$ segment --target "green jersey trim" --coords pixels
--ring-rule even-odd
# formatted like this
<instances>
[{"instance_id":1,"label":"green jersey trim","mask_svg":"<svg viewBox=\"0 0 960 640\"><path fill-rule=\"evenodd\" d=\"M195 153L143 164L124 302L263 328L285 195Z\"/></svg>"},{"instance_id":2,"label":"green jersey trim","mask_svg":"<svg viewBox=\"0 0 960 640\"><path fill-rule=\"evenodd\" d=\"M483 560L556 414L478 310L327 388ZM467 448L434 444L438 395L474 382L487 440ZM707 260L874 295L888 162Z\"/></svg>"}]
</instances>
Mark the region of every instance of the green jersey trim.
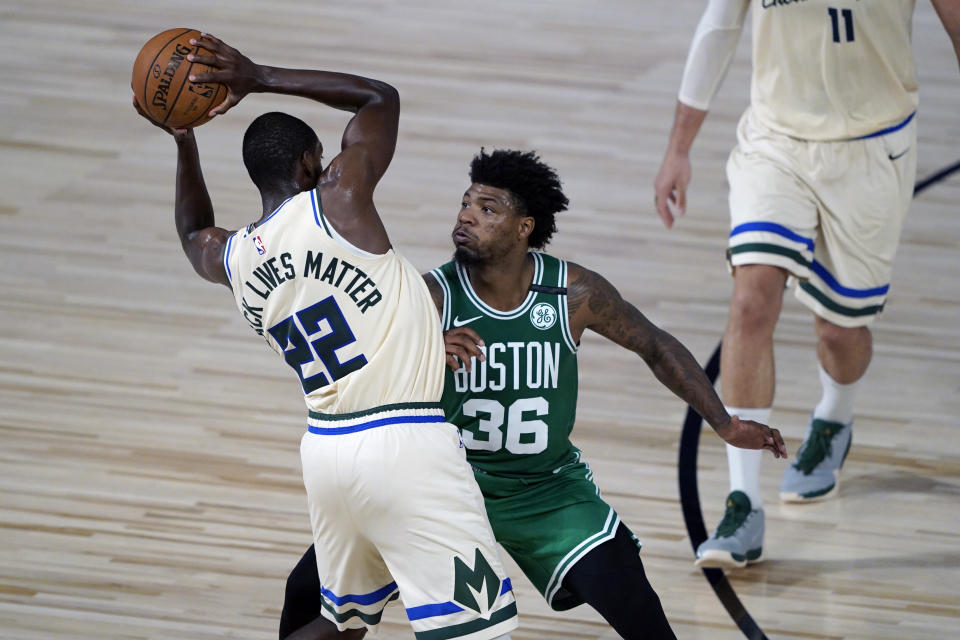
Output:
<instances>
[{"instance_id":1,"label":"green jersey trim","mask_svg":"<svg viewBox=\"0 0 960 640\"><path fill-rule=\"evenodd\" d=\"M322 413L311 410L308 411L308 418L313 420L322 421L333 421L342 422L386 412L398 411L411 412L420 412L440 410L442 405L437 402L408 402L383 405L369 409L351 413L331 414Z\"/></svg>"},{"instance_id":2,"label":"green jersey trim","mask_svg":"<svg viewBox=\"0 0 960 640\"><path fill-rule=\"evenodd\" d=\"M511 603L494 612L486 619L480 617L468 622L435 629L414 632L416 640L452 640L457 638L470 637L481 631L489 630L484 637L490 637L490 633L498 633L498 628L503 625L501 636L516 627L515 619L517 615L516 601Z\"/></svg>"},{"instance_id":3,"label":"green jersey trim","mask_svg":"<svg viewBox=\"0 0 960 640\"><path fill-rule=\"evenodd\" d=\"M323 228L326 233L332 237L330 230L327 224L326 218L323 212L319 190L318 188L314 188L310 193L311 201L313 208L315 220L320 227Z\"/></svg>"},{"instance_id":4,"label":"green jersey trim","mask_svg":"<svg viewBox=\"0 0 960 640\"><path fill-rule=\"evenodd\" d=\"M456 271L462 288L468 298L478 309L492 318L505 320L517 318L528 311L536 297L536 292L530 290L527 296L520 306L513 310L505 312L496 310L483 302L473 289L468 275L460 263L456 263ZM530 252L534 259L534 270L533 284L541 284L543 273L543 260L540 254L536 252Z\"/></svg>"},{"instance_id":5,"label":"green jersey trim","mask_svg":"<svg viewBox=\"0 0 960 640\"><path fill-rule=\"evenodd\" d=\"M430 272L433 277L437 280L443 291L443 300L441 316L441 325L443 332L450 328L451 305L452 307L450 285L447 281L442 269L438 267Z\"/></svg>"}]
</instances>

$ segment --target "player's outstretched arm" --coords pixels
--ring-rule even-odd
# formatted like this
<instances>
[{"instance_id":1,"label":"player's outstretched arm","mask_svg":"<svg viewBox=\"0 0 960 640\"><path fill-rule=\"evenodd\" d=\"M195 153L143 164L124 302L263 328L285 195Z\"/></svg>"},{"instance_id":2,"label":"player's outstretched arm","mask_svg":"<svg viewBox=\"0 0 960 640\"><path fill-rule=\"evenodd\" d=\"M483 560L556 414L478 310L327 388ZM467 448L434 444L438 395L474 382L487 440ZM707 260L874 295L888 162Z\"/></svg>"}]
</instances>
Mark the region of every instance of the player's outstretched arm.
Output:
<instances>
[{"instance_id":1,"label":"player's outstretched arm","mask_svg":"<svg viewBox=\"0 0 960 640\"><path fill-rule=\"evenodd\" d=\"M150 122L173 136L178 148L175 205L175 224L183 250L197 273L209 281L230 286L223 263L223 252L226 240L233 233L215 226L213 207L204 181L193 129L170 129L153 121L143 110L134 97L133 104L138 113Z\"/></svg>"},{"instance_id":2,"label":"player's outstretched arm","mask_svg":"<svg viewBox=\"0 0 960 640\"><path fill-rule=\"evenodd\" d=\"M573 338L578 341L584 329L589 328L639 355L647 364L657 379L698 412L717 432L724 440L738 447L753 449L768 449L777 457L786 457L786 449L779 431L762 424L729 416L708 377L689 351L669 333L655 326L634 306L622 298L618 291L602 276L578 265L569 264L568 301Z\"/></svg>"},{"instance_id":3,"label":"player's outstretched arm","mask_svg":"<svg viewBox=\"0 0 960 640\"><path fill-rule=\"evenodd\" d=\"M334 108L354 113L343 134L341 149L351 156L347 175L340 177L351 182L346 188L366 190L372 195L373 188L387 170L396 146L400 105L398 92L387 83L350 74L315 70L300 70L266 66L255 63L235 49L209 34L203 34L200 39L190 41L210 51L212 55L189 55L188 60L212 66L214 71L190 76L191 81L224 83L229 88L225 101L210 111L215 114L223 114L250 93L263 92L291 95L316 100ZM347 158L337 158L340 163Z\"/></svg>"},{"instance_id":4,"label":"player's outstretched arm","mask_svg":"<svg viewBox=\"0 0 960 640\"><path fill-rule=\"evenodd\" d=\"M175 224L182 248L194 269L204 279L231 287L224 266L223 255L227 240L232 232L215 226L213 207L203 177L196 140L192 128L181 135L175 135L178 152L175 204Z\"/></svg>"},{"instance_id":5,"label":"player's outstretched arm","mask_svg":"<svg viewBox=\"0 0 960 640\"><path fill-rule=\"evenodd\" d=\"M951 39L958 61L958 65L960 65L960 3L955 0L932 0L932 3L942 23Z\"/></svg>"}]
</instances>

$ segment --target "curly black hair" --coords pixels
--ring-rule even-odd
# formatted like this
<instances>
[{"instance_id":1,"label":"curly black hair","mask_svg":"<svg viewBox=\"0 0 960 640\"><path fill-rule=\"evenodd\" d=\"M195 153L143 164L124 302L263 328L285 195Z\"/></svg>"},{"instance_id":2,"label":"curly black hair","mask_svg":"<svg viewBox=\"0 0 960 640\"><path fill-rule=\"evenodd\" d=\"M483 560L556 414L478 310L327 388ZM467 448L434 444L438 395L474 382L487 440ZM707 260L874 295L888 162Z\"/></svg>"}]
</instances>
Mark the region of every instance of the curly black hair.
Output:
<instances>
[{"instance_id":1,"label":"curly black hair","mask_svg":"<svg viewBox=\"0 0 960 640\"><path fill-rule=\"evenodd\" d=\"M292 178L297 162L306 151L312 150L318 141L318 137L310 126L298 118L282 112L269 112L257 117L249 126L244 134L242 151L244 163L252 180L261 191L275 188L289 182Z\"/></svg>"},{"instance_id":2,"label":"curly black hair","mask_svg":"<svg viewBox=\"0 0 960 640\"><path fill-rule=\"evenodd\" d=\"M535 151L526 152L498 149L488 155L482 147L479 153L473 158L470 167L470 182L507 190L511 193L520 214L534 218L535 226L528 239L530 248L539 249L546 245L556 230L555 216L558 212L566 210L569 203L568 198L563 194L560 180L555 170L542 162Z\"/></svg>"}]
</instances>

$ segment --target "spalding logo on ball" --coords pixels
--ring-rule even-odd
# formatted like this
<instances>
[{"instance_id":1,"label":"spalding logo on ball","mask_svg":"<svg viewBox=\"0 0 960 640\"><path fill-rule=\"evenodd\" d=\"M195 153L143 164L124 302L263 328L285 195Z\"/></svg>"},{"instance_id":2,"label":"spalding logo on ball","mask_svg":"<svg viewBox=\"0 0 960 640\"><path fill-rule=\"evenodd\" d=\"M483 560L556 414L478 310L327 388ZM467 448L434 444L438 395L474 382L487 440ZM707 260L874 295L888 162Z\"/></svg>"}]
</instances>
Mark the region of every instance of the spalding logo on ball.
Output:
<instances>
[{"instance_id":1,"label":"spalding logo on ball","mask_svg":"<svg viewBox=\"0 0 960 640\"><path fill-rule=\"evenodd\" d=\"M210 55L210 51L189 43L191 39L201 39L200 31L193 29L180 28L163 31L152 38L142 47L133 65L132 85L137 101L145 112L157 123L170 128L192 128L207 122L211 117L208 112L224 100L227 90L223 84L192 82L187 78L191 75L205 73L213 68L207 65L188 61L187 54Z\"/></svg>"}]
</instances>

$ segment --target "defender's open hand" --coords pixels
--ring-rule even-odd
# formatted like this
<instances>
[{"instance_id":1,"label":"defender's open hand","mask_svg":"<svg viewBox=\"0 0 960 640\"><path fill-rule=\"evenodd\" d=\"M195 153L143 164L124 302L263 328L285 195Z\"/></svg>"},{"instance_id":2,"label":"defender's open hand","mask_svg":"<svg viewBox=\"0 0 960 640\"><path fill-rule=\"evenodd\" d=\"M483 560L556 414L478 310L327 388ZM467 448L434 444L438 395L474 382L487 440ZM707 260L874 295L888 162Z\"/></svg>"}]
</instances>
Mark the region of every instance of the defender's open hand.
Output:
<instances>
[{"instance_id":1,"label":"defender's open hand","mask_svg":"<svg viewBox=\"0 0 960 640\"><path fill-rule=\"evenodd\" d=\"M748 420L742 420L736 416L732 416L729 422L716 429L717 433L728 443L739 448L750 449L765 449L770 451L778 458L787 458L787 451L783 440L779 431L764 424Z\"/></svg>"},{"instance_id":2,"label":"defender's open hand","mask_svg":"<svg viewBox=\"0 0 960 640\"><path fill-rule=\"evenodd\" d=\"M484 345L483 341L475 331L467 326L448 330L443 334L446 354L446 361L451 370L455 371L460 368L462 362L467 371L471 371L471 357L475 357L480 361L484 361L485 357L479 347Z\"/></svg>"}]
</instances>

